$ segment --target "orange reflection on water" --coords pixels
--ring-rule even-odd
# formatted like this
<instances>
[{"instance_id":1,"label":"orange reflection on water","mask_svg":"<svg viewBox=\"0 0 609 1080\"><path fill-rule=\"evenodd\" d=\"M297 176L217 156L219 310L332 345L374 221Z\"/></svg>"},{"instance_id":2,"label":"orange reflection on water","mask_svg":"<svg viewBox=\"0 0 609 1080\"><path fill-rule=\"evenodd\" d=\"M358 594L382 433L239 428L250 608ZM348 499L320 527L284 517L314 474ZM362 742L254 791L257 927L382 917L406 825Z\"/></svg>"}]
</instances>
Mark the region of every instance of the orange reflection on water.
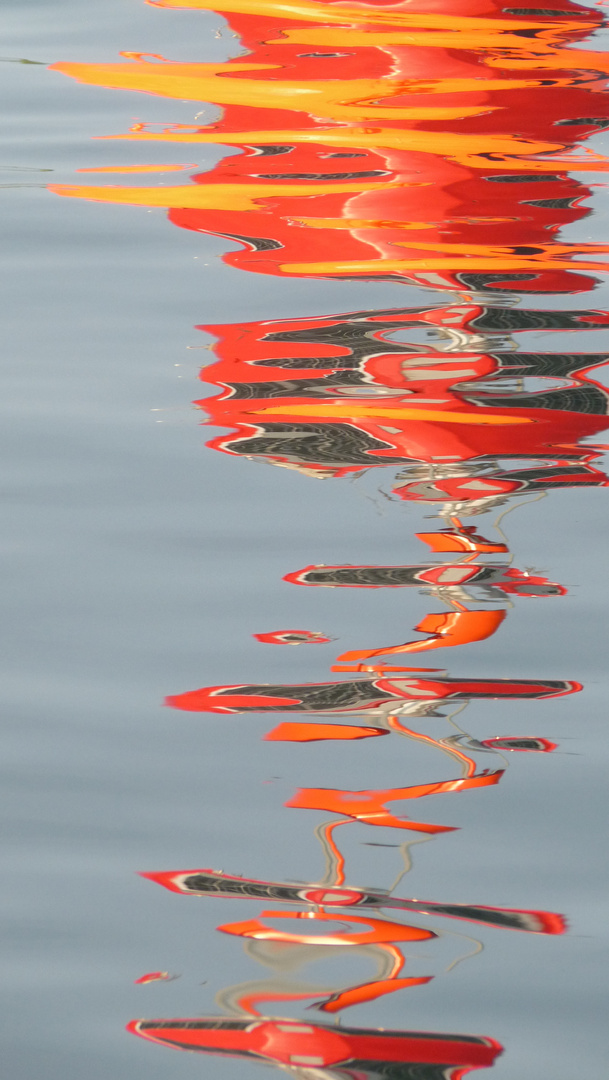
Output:
<instances>
[{"instance_id":1,"label":"orange reflection on water","mask_svg":"<svg viewBox=\"0 0 609 1080\"><path fill-rule=\"evenodd\" d=\"M389 732L381 728L340 724L332 724L310 723L303 724L293 723L282 723L264 736L265 741L296 742L309 742L333 740L345 741L358 740L385 735Z\"/></svg>"},{"instance_id":2,"label":"orange reflection on water","mask_svg":"<svg viewBox=\"0 0 609 1080\"><path fill-rule=\"evenodd\" d=\"M454 827L434 825L399 818L386 809L385 802L416 799L429 795L435 795L497 785L503 774L503 769L493 773L461 779L394 789L349 792L330 789L302 789L284 805L295 808L323 810L349 817L365 824L409 830L431 834L454 831Z\"/></svg>"},{"instance_id":3,"label":"orange reflection on water","mask_svg":"<svg viewBox=\"0 0 609 1080\"><path fill-rule=\"evenodd\" d=\"M217 928L259 950L248 954L277 969L281 977L232 987L221 1000L248 1018L132 1022L132 1032L177 1048L250 1057L323 1080L363 1080L381 1075L459 1080L471 1069L491 1065L501 1047L486 1038L340 1029L261 1017L259 1007L315 1000L312 1007L331 1014L431 980L430 973L403 976L405 943L449 937L443 932L369 916L383 908L532 933L563 934L566 921L553 912L395 898L390 891L351 888L341 841L367 824L416 834L398 845L407 873L410 845L456 829L410 820L387 809L392 802L478 789L480 805L505 772L487 765L489 753L550 753L558 744L542 735L472 737L455 723L457 711L475 699L519 702L566 696L582 688L568 679L464 678L433 669L393 666L381 658L485 642L501 627L513 598L562 596L567 590L540 571L515 569L499 520L525 496L540 497L557 488L608 486L598 462L603 447L588 441L609 427L609 395L600 376L607 353L566 351L562 335L607 330L609 312L511 306L510 299L589 292L608 268L609 245L601 240L566 240L560 231L587 218L592 190L581 176L609 171L609 161L585 142L609 125L608 56L585 47L587 37L603 24L600 12L558 0L558 10L503 9L494 0L461 0L447 12L423 3L319 3L314 0L149 0L156 7L224 11L247 53L223 63L174 62L156 54L124 53L117 64L56 63L52 69L87 84L221 106L224 114L212 125L136 123L116 140L197 147L215 143L239 149L183 185L50 185L62 197L168 209L173 225L226 238L239 248L222 256L231 267L287 278L389 279L453 295L428 307L372 310L214 326L216 361L200 374L214 395L196 402L213 425L229 430L208 443L214 451L265 461L318 478L357 477L369 468L391 470L389 501L418 503L439 513L441 528L415 534L444 560L412 564L311 565L285 574L288 583L336 588L421 588L449 610L429 613L415 627L426 638L386 647L347 648L330 669L344 676L333 681L206 686L170 696L166 703L177 710L222 714L299 713L307 722L279 722L264 741L329 744L302 753L372 754L370 739L391 733L395 747L441 754L462 772L457 779L361 790L302 786L284 806L335 814L314 829L326 862L326 875L310 884L241 878L213 869L144 874L177 894L267 900L297 905L297 912L271 911ZM372 977L351 985L309 989L283 976L280 960L289 948L293 966L342 950L377 965ZM320 632L285 630L253 634L263 644L328 643ZM87 168L80 172L164 172L194 165L136 165ZM495 535L488 539L464 519L500 509ZM294 933L262 922L288 917L302 921ZM532 330L550 340L531 344Z\"/></svg>"},{"instance_id":4,"label":"orange reflection on water","mask_svg":"<svg viewBox=\"0 0 609 1080\"><path fill-rule=\"evenodd\" d=\"M605 55L569 47L600 23L599 15L566 3L561 18L517 18L490 5L486 11L447 13L402 11L401 5L296 5L228 0L223 9L250 54L220 63L173 63L156 54L125 53L122 64L58 63L53 68L86 83L139 91L181 100L209 101L224 107L223 119L206 127L176 127L152 134L139 122L127 138L220 143L244 147L241 155L225 159L189 187L148 188L53 186L55 193L73 197L170 208L172 221L190 229L272 241L256 248L256 259L227 256L226 261L261 272L318 276L386 274L455 287L458 275L528 274L548 291L558 287L561 277L586 288L583 271L605 272L607 247L601 243L560 243L555 235L562 221L573 219L576 202L590 193L568 173L607 170L607 159L592 150L577 154L583 139L602 128L609 113L603 79ZM338 170L331 158L342 149L359 159L356 166ZM547 208L559 183L565 205ZM545 178L552 192L544 199L537 182ZM288 170L274 155L290 153ZM525 78L513 74L518 65L531 70ZM458 222L475 205L478 214ZM238 222L248 212L247 227ZM264 148L272 152L267 166Z\"/></svg>"},{"instance_id":5,"label":"orange reflection on water","mask_svg":"<svg viewBox=\"0 0 609 1080\"><path fill-rule=\"evenodd\" d=\"M372 945L429 940L437 937L432 931L383 919L350 915L346 921L351 925L363 928L350 931L340 929L333 933L317 934L313 937L305 932L304 926L302 933L293 933L264 926L261 919L302 919L315 922L340 922L336 915L323 912L299 912L269 911L261 912L260 918L238 923L225 924L217 928L223 932L241 937L262 940L280 941L293 944L313 944L323 947L335 945Z\"/></svg>"},{"instance_id":6,"label":"orange reflection on water","mask_svg":"<svg viewBox=\"0 0 609 1080\"><path fill-rule=\"evenodd\" d=\"M429 638L400 645L370 650L351 650L340 655L338 659L342 661L349 661L371 659L377 657L407 653L415 653L448 646L458 646L486 639L494 634L505 617L505 610L489 611L477 611L461 610L427 615L414 629L430 634Z\"/></svg>"},{"instance_id":7,"label":"orange reflection on water","mask_svg":"<svg viewBox=\"0 0 609 1080\"><path fill-rule=\"evenodd\" d=\"M344 3L321 3L316 0L298 0L297 4L288 0L199 0L145 0L152 6L170 8L189 8L237 13L249 16L262 16L284 20L292 18L301 22L315 21L321 24L385 24L446 30L448 22L450 28L456 30L475 28L482 30L537 30L547 32L586 32L598 26L599 16L591 9L585 11L584 21L569 19L569 15L583 15L582 8L570 3L558 3L549 18L512 18L508 11L507 18L502 8L492 3L476 3L478 14L474 17L468 14L472 7L472 2L453 4L450 13L429 11L430 4L421 3L417 5L400 3L390 5L370 2L351 5ZM415 12L415 5L424 9ZM558 10L560 21L555 18ZM501 16L493 19L492 14Z\"/></svg>"},{"instance_id":8,"label":"orange reflection on water","mask_svg":"<svg viewBox=\"0 0 609 1080\"><path fill-rule=\"evenodd\" d=\"M75 170L80 173L130 173L183 171L189 169L195 168L194 164L177 164L153 164L135 165L105 166L82 168Z\"/></svg>"}]
</instances>

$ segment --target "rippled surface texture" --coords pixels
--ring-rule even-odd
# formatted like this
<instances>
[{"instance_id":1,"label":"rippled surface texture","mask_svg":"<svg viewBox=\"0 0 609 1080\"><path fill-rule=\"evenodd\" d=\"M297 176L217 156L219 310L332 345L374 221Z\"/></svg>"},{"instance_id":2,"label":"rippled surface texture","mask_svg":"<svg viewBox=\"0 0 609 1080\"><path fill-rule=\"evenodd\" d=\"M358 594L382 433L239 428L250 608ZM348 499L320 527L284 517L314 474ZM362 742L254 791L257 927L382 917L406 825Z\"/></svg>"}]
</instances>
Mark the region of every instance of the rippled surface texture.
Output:
<instances>
[{"instance_id":1,"label":"rippled surface texture","mask_svg":"<svg viewBox=\"0 0 609 1080\"><path fill-rule=\"evenodd\" d=\"M299 1080L460 1080L475 1069L498 1080L595 1080L606 1075L605 998L606 570L609 317L607 201L608 55L604 6L501 7L501 0L330 3L269 0L111 0L103 5L66 2L10 4L0 77L13 105L6 121L1 183L7 221L3 262L8 346L5 357L6 606L4 787L10 828L3 919L8 1066L12 1078L244 1078L261 1062Z\"/></svg>"}]
</instances>

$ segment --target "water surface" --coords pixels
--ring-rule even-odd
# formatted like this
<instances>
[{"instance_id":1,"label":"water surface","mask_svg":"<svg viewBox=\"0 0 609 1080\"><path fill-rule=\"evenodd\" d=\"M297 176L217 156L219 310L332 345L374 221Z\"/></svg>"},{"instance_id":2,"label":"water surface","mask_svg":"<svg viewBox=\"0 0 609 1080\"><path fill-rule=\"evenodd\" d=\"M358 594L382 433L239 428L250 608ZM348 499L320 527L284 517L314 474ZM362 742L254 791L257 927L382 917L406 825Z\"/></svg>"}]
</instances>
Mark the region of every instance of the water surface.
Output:
<instances>
[{"instance_id":1,"label":"water surface","mask_svg":"<svg viewBox=\"0 0 609 1080\"><path fill-rule=\"evenodd\" d=\"M604 128L609 122L602 8L564 2L545 10L417 5L207 4L196 0L147 5L116 1L86 11L74 3L10 5L0 74L12 105L3 136L6 466L5 776L8 852L4 915L6 1054L13 1076L93 1076L249 1076L255 1055L303 1080L447 1078L492 1065L494 1077L602 1075L602 846L604 747L604 562L607 327ZM130 1030L200 1052L178 1053L124 1033Z\"/></svg>"}]
</instances>

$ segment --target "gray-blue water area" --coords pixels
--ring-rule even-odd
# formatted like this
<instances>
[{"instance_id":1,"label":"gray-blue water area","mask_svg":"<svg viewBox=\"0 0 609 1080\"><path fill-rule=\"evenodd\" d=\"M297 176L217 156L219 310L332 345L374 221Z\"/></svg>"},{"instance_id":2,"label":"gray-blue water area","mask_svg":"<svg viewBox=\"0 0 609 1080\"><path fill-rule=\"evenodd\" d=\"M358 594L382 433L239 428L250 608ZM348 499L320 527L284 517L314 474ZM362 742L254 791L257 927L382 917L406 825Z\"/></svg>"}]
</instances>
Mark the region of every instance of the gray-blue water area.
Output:
<instances>
[{"instance_id":1,"label":"gray-blue water area","mask_svg":"<svg viewBox=\"0 0 609 1080\"><path fill-rule=\"evenodd\" d=\"M197 370L211 358L200 324L441 303L442 295L391 284L284 280L235 271L219 260L228 242L170 226L163 211L60 199L45 190L47 182L79 182L76 168L172 160L209 168L221 151L91 141L92 136L124 131L133 120L192 123L198 105L79 85L44 66L58 60L113 61L120 50L160 52L175 59L221 59L235 45L218 15L159 10L129 0L5 4L0 77L5 105L0 162L2 229L2 529L3 599L1 788L4 843L0 929L3 956L0 1012L5 1022L4 1070L14 1080L244 1078L255 1066L232 1059L202 1059L137 1040L123 1031L130 1018L214 1015L216 993L233 984L275 975L246 956L238 939L215 932L220 923L259 916L255 901L206 900L172 895L136 872L205 867L272 881L320 879L324 860L312 831L325 814L283 807L299 787L391 788L454 777L454 764L426 747L392 737L357 742L271 743L261 737L285 715L215 716L166 709L163 697L210 684L323 682L338 651L406 640L433 603L415 590L298 589L281 578L311 563L417 563L423 550L413 534L430 525L430 508L385 499L381 470L362 480L321 480L204 448L211 433L190 401L204 396ZM496 1080L600 1080L606 1073L606 901L607 489L562 490L513 512L503 523L518 567L536 567L568 588L566 597L516 600L498 634L445 660L452 675L579 680L585 689L576 695L539 701L474 701L459 721L472 736L537 735L560 744L553 754L512 754L499 787L430 798L413 816L460 828L414 849L412 873L401 884L402 895L565 913L571 930L557 937L451 924L446 956L484 950L444 974L430 945L414 949L407 973L435 973L432 983L352 1009L345 1023L358 1026L484 1033L506 1046L492 1073ZM388 889L403 864L390 831L356 824L345 830L349 883ZM326 985L372 978L367 959L341 955L295 973L295 978ZM258 643L251 635L286 628L310 628L337 640L325 645L277 648ZM181 978L135 986L142 973L163 970ZM583 334L580 348L606 349L607 336ZM598 289L590 305L609 308L607 291ZM314 1015L292 1004L288 1015ZM418 923L444 930L439 919Z\"/></svg>"}]
</instances>

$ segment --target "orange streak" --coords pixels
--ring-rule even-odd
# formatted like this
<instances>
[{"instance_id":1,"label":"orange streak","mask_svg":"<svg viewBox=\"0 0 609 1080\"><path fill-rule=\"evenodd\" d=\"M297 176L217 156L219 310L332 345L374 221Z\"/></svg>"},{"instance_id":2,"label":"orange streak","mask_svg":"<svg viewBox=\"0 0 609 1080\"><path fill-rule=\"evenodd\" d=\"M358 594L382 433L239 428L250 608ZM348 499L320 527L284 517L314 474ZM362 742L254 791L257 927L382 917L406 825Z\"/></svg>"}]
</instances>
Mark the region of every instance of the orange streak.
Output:
<instances>
[{"instance_id":1,"label":"orange streak","mask_svg":"<svg viewBox=\"0 0 609 1080\"><path fill-rule=\"evenodd\" d=\"M505 245L445 243L409 240L397 242L395 246L400 246L408 248L468 255L488 253L493 256L501 257L505 255L509 257L512 252L512 247ZM543 243L535 245L540 255L548 255L569 253L575 255L592 252L604 253L609 251L609 244L602 244L578 242L573 244L555 243Z\"/></svg>"},{"instance_id":2,"label":"orange streak","mask_svg":"<svg viewBox=\"0 0 609 1080\"><path fill-rule=\"evenodd\" d=\"M450 160L460 159L465 155L480 156L477 167L489 169L489 160L481 156L490 153L507 155L547 153L564 150L565 143L535 140L511 134L470 134L455 132L430 132L397 128L339 128L317 127L310 130L260 130L229 132L208 130L204 131L150 133L141 131L104 138L229 145L300 144L313 144L370 149L397 149L441 155ZM439 108L411 108L410 120L443 120L460 119L495 111L494 107L485 105L477 107ZM514 163L510 160L510 170Z\"/></svg>"},{"instance_id":3,"label":"orange streak","mask_svg":"<svg viewBox=\"0 0 609 1080\"><path fill-rule=\"evenodd\" d=\"M310 274L322 275L341 273L371 275L379 273L391 273L404 274L409 271L448 270L466 272L477 271L504 272L538 270L543 264L536 257L496 258L454 258L425 258L413 260L386 260L382 259L282 264L279 269L285 273L301 275ZM594 270L605 272L609 269L608 263L588 262L572 262L568 260L547 259L546 263L550 268L575 271Z\"/></svg>"},{"instance_id":4,"label":"orange streak","mask_svg":"<svg viewBox=\"0 0 609 1080\"><path fill-rule=\"evenodd\" d=\"M532 68L539 70L560 70L585 71L591 73L605 73L609 71L609 56L605 53L576 49L556 50L552 56L547 57L531 55L527 58L520 59L508 57L494 58L488 58L486 62L492 67L499 67L505 70L520 70Z\"/></svg>"},{"instance_id":5,"label":"orange streak","mask_svg":"<svg viewBox=\"0 0 609 1080\"><path fill-rule=\"evenodd\" d=\"M320 1012L335 1013L345 1008L375 1000L382 996L402 989L426 984L430 982L433 976L425 977L412 977L400 979L391 978L370 982L355 988L351 988L332 996L328 1002L319 1006Z\"/></svg>"},{"instance_id":6,"label":"orange streak","mask_svg":"<svg viewBox=\"0 0 609 1080\"><path fill-rule=\"evenodd\" d=\"M294 723L286 722L280 724L264 736L264 741L297 742L309 742L327 740L355 740L384 735L387 733L382 728L335 724L303 723Z\"/></svg>"},{"instance_id":7,"label":"orange streak","mask_svg":"<svg viewBox=\"0 0 609 1080\"><path fill-rule=\"evenodd\" d=\"M446 17L450 25L427 32L419 26L411 31L397 31L357 30L353 28L320 27L316 28L287 28L282 31L282 37L267 40L268 45L280 45L293 44L328 47L360 47L393 48L403 46L439 47L445 49L463 49L514 48L521 54L528 55L523 48L525 38L510 32L517 24L506 20L503 24L497 23L494 28L484 27L480 24L493 21L470 18L455 19L452 14ZM573 29L581 30L581 25L572 24L561 24L559 30L545 27L536 34L529 54L532 58L544 53L553 53L555 42L559 43Z\"/></svg>"},{"instance_id":8,"label":"orange streak","mask_svg":"<svg viewBox=\"0 0 609 1080\"><path fill-rule=\"evenodd\" d=\"M297 198L317 195L348 194L409 187L407 182L400 181L385 184L375 183L339 183L317 184L298 183L288 185L280 183L237 183L215 184L169 187L92 187L58 184L52 184L47 187L52 193L67 197L88 199L102 202L168 208L244 211L257 209L258 200L281 198Z\"/></svg>"},{"instance_id":9,"label":"orange streak","mask_svg":"<svg viewBox=\"0 0 609 1080\"><path fill-rule=\"evenodd\" d=\"M531 422L530 418L483 412L459 412L447 410L420 408L396 408L377 406L366 406L334 404L320 404L318 405L293 405L275 406L252 411L251 415L284 415L340 419L373 418L380 422L385 419L410 420L475 425L516 425ZM377 271L382 267L386 268L388 264L381 261L374 261Z\"/></svg>"},{"instance_id":10,"label":"orange streak","mask_svg":"<svg viewBox=\"0 0 609 1080\"><path fill-rule=\"evenodd\" d=\"M362 24L403 26L445 30L448 20L454 29L469 29L475 26L480 29L501 30L506 28L506 20L430 13L409 13L395 7L388 10L380 7L351 6L347 4L323 3L312 0L300 0L293 2L286 0L146 0L150 5L165 8L177 8L233 12L300 21L318 21L322 24ZM570 20L567 13L565 19L552 22L541 22L530 19L509 21L509 29L556 29L562 31L598 28L598 20Z\"/></svg>"},{"instance_id":11,"label":"orange streak","mask_svg":"<svg viewBox=\"0 0 609 1080\"><path fill-rule=\"evenodd\" d=\"M505 79L487 78L483 80L469 78L419 79L396 77L360 79L292 81L284 79L240 78L231 77L254 72L282 70L280 64L233 61L227 64L198 63L173 63L160 58L157 64L138 59L116 64L89 64L62 62L51 65L50 69L75 78L82 83L147 93L170 98L270 109L285 109L334 120L414 119L423 117L417 106L379 106L370 102L412 94L462 94L535 87L542 85L544 79L528 78ZM427 118L445 118L445 110L441 107L432 108L424 105ZM477 106L476 112L488 111Z\"/></svg>"},{"instance_id":12,"label":"orange streak","mask_svg":"<svg viewBox=\"0 0 609 1080\"><path fill-rule=\"evenodd\" d=\"M81 173L139 173L160 172L181 171L196 168L196 164L191 163L189 164L151 164L111 166L84 168L77 169L76 172Z\"/></svg>"}]
</instances>

